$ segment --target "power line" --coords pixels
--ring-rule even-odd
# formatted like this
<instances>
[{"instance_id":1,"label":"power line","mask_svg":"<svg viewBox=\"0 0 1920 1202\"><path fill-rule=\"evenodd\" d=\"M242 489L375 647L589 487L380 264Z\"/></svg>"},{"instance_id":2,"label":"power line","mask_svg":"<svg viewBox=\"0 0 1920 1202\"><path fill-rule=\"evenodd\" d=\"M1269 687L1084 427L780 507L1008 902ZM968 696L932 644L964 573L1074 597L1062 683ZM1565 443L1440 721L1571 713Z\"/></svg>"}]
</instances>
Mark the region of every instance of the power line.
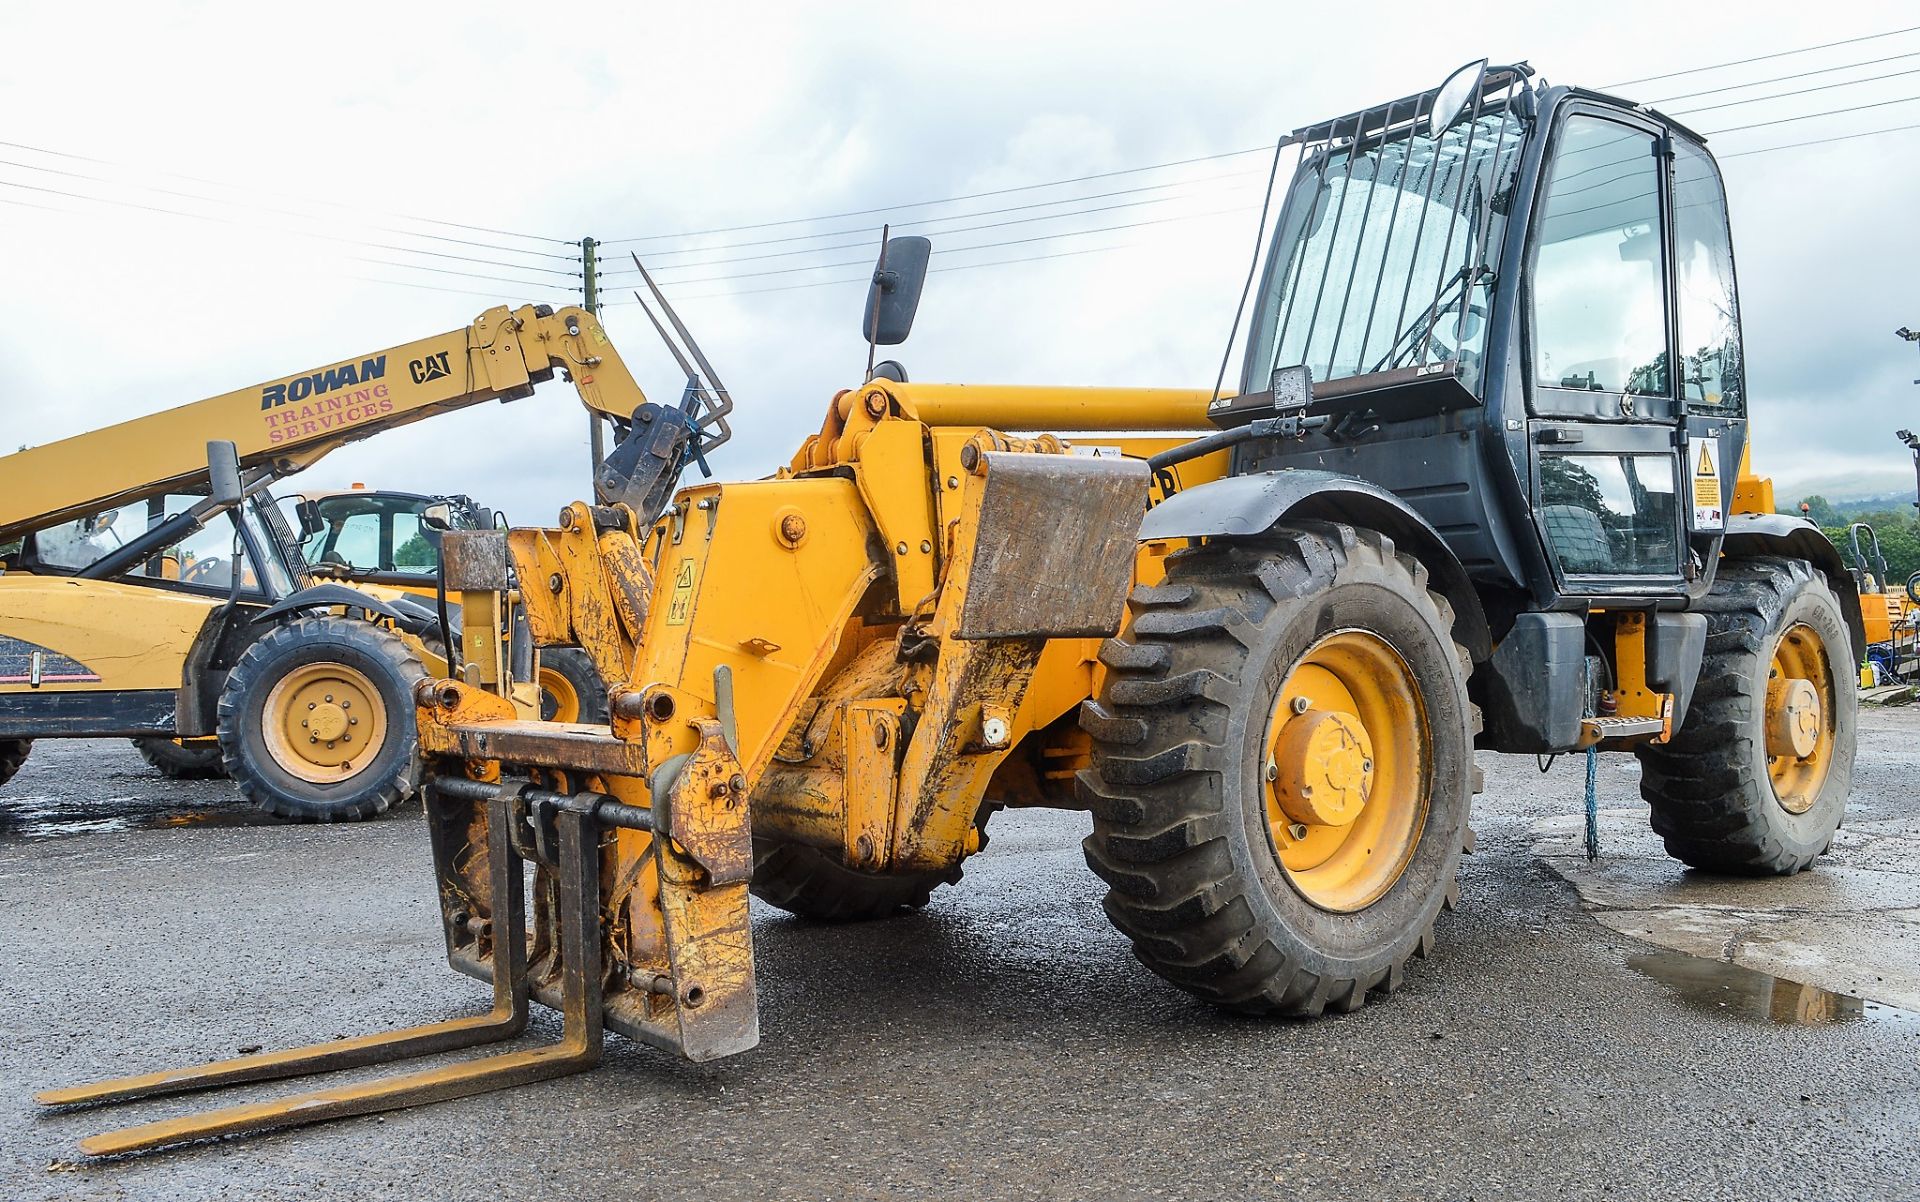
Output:
<instances>
[{"instance_id":1,"label":"power line","mask_svg":"<svg viewBox=\"0 0 1920 1202\"><path fill-rule=\"evenodd\" d=\"M1840 81L1808 88L1730 101L1684 110L1676 110L1675 115L1688 115L1820 92L1850 86L1883 81L1889 79L1920 74L1920 68L1853 80Z\"/></svg>"},{"instance_id":2,"label":"power line","mask_svg":"<svg viewBox=\"0 0 1920 1202\"><path fill-rule=\"evenodd\" d=\"M289 236L507 268L526 271L550 273L571 278L579 274L540 266L484 259L463 255L356 239L310 231L301 231L261 225L215 214L196 213L133 201L72 192L9 180L0 179L0 187L15 188L89 202L282 234Z\"/></svg>"},{"instance_id":3,"label":"power line","mask_svg":"<svg viewBox=\"0 0 1920 1202\"><path fill-rule=\"evenodd\" d=\"M1661 105L1683 100L1776 83L1781 83L1836 72L1920 57L1920 50L1873 59L1788 74L1780 76L1717 87L1689 93L1679 94L1647 102L1651 105Z\"/></svg>"},{"instance_id":4,"label":"power line","mask_svg":"<svg viewBox=\"0 0 1920 1202\"><path fill-rule=\"evenodd\" d=\"M342 202L280 193L116 161L9 141L0 141L0 146L61 158L103 165L146 171L176 179L239 191L253 191L263 195L276 195L300 200L305 203L461 229L571 246L569 240L490 227L462 223L352 205ZM522 253L548 254L552 257L566 258L549 252L518 251Z\"/></svg>"},{"instance_id":5,"label":"power line","mask_svg":"<svg viewBox=\"0 0 1920 1202\"><path fill-rule=\"evenodd\" d=\"M1691 68L1603 85L1601 90L1607 90L1682 76L1787 57L1824 49L1873 41L1920 31L1920 25L1793 49L1705 66Z\"/></svg>"},{"instance_id":6,"label":"power line","mask_svg":"<svg viewBox=\"0 0 1920 1202\"><path fill-rule=\"evenodd\" d=\"M1823 138L1757 148L1714 156L1719 160L1724 160L1752 155L1812 146L1823 146L1838 142L1896 132L1920 129L1920 123L1859 132Z\"/></svg>"},{"instance_id":7,"label":"power line","mask_svg":"<svg viewBox=\"0 0 1920 1202\"><path fill-rule=\"evenodd\" d=\"M956 234L1051 221L1189 199L1201 194L1190 193L1170 197L1067 211L1062 213L1013 219L934 231L942 235ZM656 272L684 270L693 268L873 247L879 244L879 235L873 234L858 241L794 250L672 264L651 268ZM603 275L635 274L638 269L626 268L599 273ZM894 229L905 228L924 223L903 223ZM1234 188L1220 191L1238 191L1244 189Z\"/></svg>"},{"instance_id":8,"label":"power line","mask_svg":"<svg viewBox=\"0 0 1920 1202\"><path fill-rule=\"evenodd\" d=\"M933 224L1064 205L1200 184L1258 177L1264 173L1255 172L1231 172L1191 179L1098 193L908 221L890 223L895 230L917 228ZM671 255L694 254L721 250L740 249L859 234L872 235L872 225L819 232L817 233L693 247L680 250L655 250L649 252L649 260ZM613 268L600 274L605 275L638 274L635 268ZM933 230L935 234L957 232L950 230ZM1078 210L1053 216L1067 216Z\"/></svg>"},{"instance_id":9,"label":"power line","mask_svg":"<svg viewBox=\"0 0 1920 1202\"><path fill-rule=\"evenodd\" d=\"M949 272L1028 263L1061 258L1076 257L1138 247L1140 242L1124 242L1114 245L964 264L952 264L929 268L929 273ZM862 285L870 283L870 275L840 279L740 290L713 292L682 297L683 301L724 298L855 284ZM606 302L610 306L636 304L633 300Z\"/></svg>"},{"instance_id":10,"label":"power line","mask_svg":"<svg viewBox=\"0 0 1920 1202\"><path fill-rule=\"evenodd\" d=\"M0 165L120 188L129 187L164 196L290 217L303 221L322 222L326 219L296 210L278 208L107 177L49 167L0 158ZM425 233L392 226L366 225L362 227L373 231L498 251L564 259L558 255L443 235ZM551 270L528 264L531 270Z\"/></svg>"},{"instance_id":11,"label":"power line","mask_svg":"<svg viewBox=\"0 0 1920 1202\"><path fill-rule=\"evenodd\" d=\"M1709 131L1716 136L1724 134L1835 115L1867 110L1920 100L1920 96L1908 96L1884 101L1813 113L1804 114L1767 121Z\"/></svg>"},{"instance_id":12,"label":"power line","mask_svg":"<svg viewBox=\"0 0 1920 1202\"><path fill-rule=\"evenodd\" d=\"M906 209L935 206L1141 173L1265 152L1271 148L1263 146L1242 150L1224 152L1149 165L967 194L933 200L899 203L845 212L676 233L627 237L603 240L603 245L690 238L861 216L869 216Z\"/></svg>"},{"instance_id":13,"label":"power line","mask_svg":"<svg viewBox=\"0 0 1920 1202\"><path fill-rule=\"evenodd\" d=\"M1238 208L1172 216L1108 226L956 247L943 247L943 253L956 253L1021 245L1200 219L1253 211L1249 205ZM866 259L760 271L734 273L674 281L684 285L792 274L846 267L866 266Z\"/></svg>"}]
</instances>

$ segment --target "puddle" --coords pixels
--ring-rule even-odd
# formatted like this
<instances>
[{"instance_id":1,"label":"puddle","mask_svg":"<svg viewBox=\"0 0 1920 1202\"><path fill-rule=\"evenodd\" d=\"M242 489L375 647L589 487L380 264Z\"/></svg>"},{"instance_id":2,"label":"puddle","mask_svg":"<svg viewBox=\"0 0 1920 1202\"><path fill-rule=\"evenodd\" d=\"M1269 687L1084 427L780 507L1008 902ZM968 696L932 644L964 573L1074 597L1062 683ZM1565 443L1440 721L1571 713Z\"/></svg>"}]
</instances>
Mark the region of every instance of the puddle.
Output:
<instances>
[{"instance_id":1,"label":"puddle","mask_svg":"<svg viewBox=\"0 0 1920 1202\"><path fill-rule=\"evenodd\" d=\"M0 795L0 841L25 841L134 830L154 830L190 827L228 827L278 825L278 821L237 797L184 805L177 801L135 796L113 796L95 799L64 798L50 795Z\"/></svg>"},{"instance_id":2,"label":"puddle","mask_svg":"<svg viewBox=\"0 0 1920 1202\"><path fill-rule=\"evenodd\" d=\"M1779 977L1738 964L1670 951L1653 951L1629 956L1629 966L1666 986L1686 1006L1697 1011L1749 1021L1798 1026L1816 1026L1858 1023L1895 1024L1920 1028L1920 1013L1894 1007Z\"/></svg>"}]
</instances>

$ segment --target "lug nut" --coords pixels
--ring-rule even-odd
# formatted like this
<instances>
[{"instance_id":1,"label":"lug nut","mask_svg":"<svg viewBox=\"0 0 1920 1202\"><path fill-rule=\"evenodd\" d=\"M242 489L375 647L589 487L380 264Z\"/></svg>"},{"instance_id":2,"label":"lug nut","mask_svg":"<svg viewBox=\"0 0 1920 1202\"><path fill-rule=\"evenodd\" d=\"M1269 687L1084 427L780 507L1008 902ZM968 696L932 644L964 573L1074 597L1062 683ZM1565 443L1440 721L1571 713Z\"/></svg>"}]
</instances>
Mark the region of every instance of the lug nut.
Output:
<instances>
[{"instance_id":1,"label":"lug nut","mask_svg":"<svg viewBox=\"0 0 1920 1202\"><path fill-rule=\"evenodd\" d=\"M1296 842L1306 839L1309 832L1305 824L1293 823L1287 828L1289 837Z\"/></svg>"},{"instance_id":2,"label":"lug nut","mask_svg":"<svg viewBox=\"0 0 1920 1202\"><path fill-rule=\"evenodd\" d=\"M1304 714L1310 707L1310 702L1305 696L1296 696L1291 703L1291 710L1296 715Z\"/></svg>"}]
</instances>

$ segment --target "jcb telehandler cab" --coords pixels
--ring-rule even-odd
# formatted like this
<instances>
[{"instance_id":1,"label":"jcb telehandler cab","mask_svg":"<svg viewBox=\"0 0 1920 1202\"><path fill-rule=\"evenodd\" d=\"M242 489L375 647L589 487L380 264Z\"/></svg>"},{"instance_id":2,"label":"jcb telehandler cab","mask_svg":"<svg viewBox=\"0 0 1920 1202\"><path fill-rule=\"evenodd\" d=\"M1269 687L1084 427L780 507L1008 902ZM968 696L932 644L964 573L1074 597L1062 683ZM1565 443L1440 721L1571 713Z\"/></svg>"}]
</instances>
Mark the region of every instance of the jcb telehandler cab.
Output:
<instances>
[{"instance_id":1,"label":"jcb telehandler cab","mask_svg":"<svg viewBox=\"0 0 1920 1202\"><path fill-rule=\"evenodd\" d=\"M1235 1011L1313 1016L1392 992L1452 901L1476 779L1473 748L1548 753L1595 747L1638 755L1653 822L1677 858L1715 872L1794 873L1825 850L1841 818L1852 764L1858 600L1834 550L1810 523L1773 514L1768 483L1747 473L1746 396L1725 200L1702 139L1657 113L1591 90L1533 85L1527 68L1475 64L1437 88L1293 132L1301 156L1267 250L1239 391L917 385L890 369L835 397L821 426L775 479L685 488L664 513L617 496L632 438L610 454L597 504L570 505L557 527L449 536L446 572L474 634L518 598L536 644L579 643L611 684L610 727L523 722L504 698L515 671L501 654L465 655L461 673L418 690L431 836L449 963L494 985L488 1016L43 1094L45 1104L106 1101L360 1065L515 1037L533 999L564 1010L560 1043L111 1133L81 1145L99 1154L390 1108L576 1071L599 1057L603 1026L702 1061L753 1047L759 1030L747 893L815 918L879 917L922 905L985 845L987 819L1008 804L1090 808L1087 862L1109 885L1105 910L1155 974ZM899 341L925 264L925 243L882 253L866 317L870 340ZM1007 430L1098 430L1079 447Z\"/></svg>"}]
</instances>

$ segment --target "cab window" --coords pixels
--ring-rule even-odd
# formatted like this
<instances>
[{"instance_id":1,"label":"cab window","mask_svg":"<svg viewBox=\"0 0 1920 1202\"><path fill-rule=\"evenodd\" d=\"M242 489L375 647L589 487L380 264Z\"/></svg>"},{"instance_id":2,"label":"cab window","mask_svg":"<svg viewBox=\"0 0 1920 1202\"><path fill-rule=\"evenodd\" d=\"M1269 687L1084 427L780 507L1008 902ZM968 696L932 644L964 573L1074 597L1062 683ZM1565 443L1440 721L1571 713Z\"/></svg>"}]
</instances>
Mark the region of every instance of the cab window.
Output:
<instances>
[{"instance_id":1,"label":"cab window","mask_svg":"<svg viewBox=\"0 0 1920 1202\"><path fill-rule=\"evenodd\" d=\"M1537 387L1623 394L1669 395L1665 269L1660 207L1661 178L1651 134L1593 116L1575 115L1562 128L1541 207L1531 279L1533 379Z\"/></svg>"},{"instance_id":2,"label":"cab window","mask_svg":"<svg viewBox=\"0 0 1920 1202\"><path fill-rule=\"evenodd\" d=\"M1712 161L1702 150L1675 139L1673 166L1676 319L1678 327L1681 397L1691 411L1736 416L1744 411L1743 375L1732 253L1724 191Z\"/></svg>"}]
</instances>

